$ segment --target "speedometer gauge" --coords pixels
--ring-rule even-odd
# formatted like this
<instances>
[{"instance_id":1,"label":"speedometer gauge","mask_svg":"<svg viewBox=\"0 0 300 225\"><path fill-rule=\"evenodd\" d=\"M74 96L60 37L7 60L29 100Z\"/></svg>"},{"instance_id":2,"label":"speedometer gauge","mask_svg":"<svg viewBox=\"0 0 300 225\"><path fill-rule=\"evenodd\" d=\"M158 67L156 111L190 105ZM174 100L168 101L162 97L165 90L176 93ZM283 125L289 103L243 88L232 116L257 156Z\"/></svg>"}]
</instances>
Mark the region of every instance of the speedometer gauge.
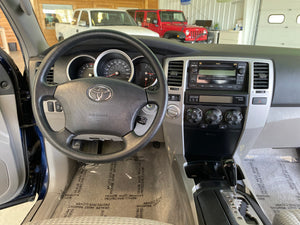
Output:
<instances>
[{"instance_id":1,"label":"speedometer gauge","mask_svg":"<svg viewBox=\"0 0 300 225\"><path fill-rule=\"evenodd\" d=\"M119 79L131 82L131 81L133 77L134 69L133 64L130 57L124 52L120 50L116 49L112 49L105 51L98 56L95 62L94 71L95 76L103 76L103 77Z\"/></svg>"},{"instance_id":2,"label":"speedometer gauge","mask_svg":"<svg viewBox=\"0 0 300 225\"><path fill-rule=\"evenodd\" d=\"M124 60L119 58L117 59L113 59L104 64L103 69L103 76L108 77L110 77L118 79L126 80L128 81L131 75L131 69L129 63Z\"/></svg>"}]
</instances>

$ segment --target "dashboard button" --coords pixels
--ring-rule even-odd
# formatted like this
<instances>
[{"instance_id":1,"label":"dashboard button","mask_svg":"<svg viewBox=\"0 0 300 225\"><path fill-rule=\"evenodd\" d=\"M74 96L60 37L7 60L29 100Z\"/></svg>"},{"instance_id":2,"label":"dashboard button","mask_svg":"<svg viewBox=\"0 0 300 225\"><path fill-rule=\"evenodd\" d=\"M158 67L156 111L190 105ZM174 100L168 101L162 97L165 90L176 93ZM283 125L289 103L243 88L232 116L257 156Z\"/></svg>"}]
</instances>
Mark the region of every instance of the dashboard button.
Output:
<instances>
[{"instance_id":1,"label":"dashboard button","mask_svg":"<svg viewBox=\"0 0 300 225\"><path fill-rule=\"evenodd\" d=\"M255 105L266 105L267 103L267 97L254 97L252 100L252 104Z\"/></svg>"}]
</instances>

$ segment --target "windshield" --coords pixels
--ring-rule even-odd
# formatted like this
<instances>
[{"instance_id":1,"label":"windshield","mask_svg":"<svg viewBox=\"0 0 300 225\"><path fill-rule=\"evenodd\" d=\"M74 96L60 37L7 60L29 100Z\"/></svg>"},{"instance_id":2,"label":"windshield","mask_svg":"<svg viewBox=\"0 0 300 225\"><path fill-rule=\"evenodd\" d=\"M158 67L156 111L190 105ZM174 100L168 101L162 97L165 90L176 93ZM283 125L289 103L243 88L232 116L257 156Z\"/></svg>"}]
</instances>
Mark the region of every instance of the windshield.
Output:
<instances>
[{"instance_id":1,"label":"windshield","mask_svg":"<svg viewBox=\"0 0 300 225\"><path fill-rule=\"evenodd\" d=\"M161 11L160 13L160 17L162 22L186 22L186 20L183 13L182 12L168 11Z\"/></svg>"},{"instance_id":2,"label":"windshield","mask_svg":"<svg viewBox=\"0 0 300 225\"><path fill-rule=\"evenodd\" d=\"M252 0L256 3L252 5L242 1L228 1L222 0L210 1L210 4L202 4L203 0L198 0L190 1L190 4L182 6L179 0L177 5L171 1L167 0L150 0L146 7L145 1L128 1L124 2L112 0L108 3L102 3L103 1L86 0L83 4L78 4L71 1L64 1L64 3L56 4L49 0L35 0L33 6L35 14L47 41L50 46L71 36L88 29L109 29L116 30L127 33L131 35L152 35L157 37L175 39L169 32L177 34L180 25L184 24L204 27L207 31L207 35L201 37L201 41L195 39L201 35L189 30L179 35L181 42L187 44L215 44L248 45L300 48L300 43L297 38L300 34L300 19L299 6L299 1L291 0L282 1L280 0ZM16 42L10 34L8 36L8 42ZM170 26L166 27L164 23L174 23L179 26ZM129 30L126 26L130 26Z\"/></svg>"},{"instance_id":3,"label":"windshield","mask_svg":"<svg viewBox=\"0 0 300 225\"><path fill-rule=\"evenodd\" d=\"M91 11L91 18L92 26L114 26L118 25L125 26L123 25L130 26L136 26L136 24L133 19L127 13L119 11Z\"/></svg>"}]
</instances>

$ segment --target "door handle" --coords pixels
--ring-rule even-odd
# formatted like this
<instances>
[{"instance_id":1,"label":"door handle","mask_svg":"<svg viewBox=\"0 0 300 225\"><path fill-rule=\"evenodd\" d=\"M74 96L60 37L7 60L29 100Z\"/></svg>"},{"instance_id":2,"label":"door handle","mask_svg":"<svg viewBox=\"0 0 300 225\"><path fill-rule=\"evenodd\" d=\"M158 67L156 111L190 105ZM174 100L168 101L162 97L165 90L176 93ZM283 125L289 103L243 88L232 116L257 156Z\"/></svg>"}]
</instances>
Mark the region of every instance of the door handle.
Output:
<instances>
[{"instance_id":1,"label":"door handle","mask_svg":"<svg viewBox=\"0 0 300 225\"><path fill-rule=\"evenodd\" d=\"M79 32L78 28L77 30L76 28L76 32Z\"/></svg>"}]
</instances>

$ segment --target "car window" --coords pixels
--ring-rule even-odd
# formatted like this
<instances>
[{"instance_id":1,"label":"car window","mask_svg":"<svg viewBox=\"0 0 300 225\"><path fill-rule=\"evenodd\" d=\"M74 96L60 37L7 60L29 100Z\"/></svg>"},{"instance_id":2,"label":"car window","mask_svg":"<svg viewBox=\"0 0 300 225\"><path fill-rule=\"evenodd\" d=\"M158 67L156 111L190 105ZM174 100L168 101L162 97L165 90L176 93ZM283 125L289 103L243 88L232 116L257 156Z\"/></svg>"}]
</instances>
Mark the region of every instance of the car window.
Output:
<instances>
[{"instance_id":1,"label":"car window","mask_svg":"<svg viewBox=\"0 0 300 225\"><path fill-rule=\"evenodd\" d=\"M71 24L74 25L78 24L77 23L80 11L75 11Z\"/></svg>"},{"instance_id":2,"label":"car window","mask_svg":"<svg viewBox=\"0 0 300 225\"><path fill-rule=\"evenodd\" d=\"M19 41L8 21L1 8L0 9L0 46L5 52L11 56L21 72L25 71L24 70L24 60L22 56L21 49L19 43Z\"/></svg>"},{"instance_id":3,"label":"car window","mask_svg":"<svg viewBox=\"0 0 300 225\"><path fill-rule=\"evenodd\" d=\"M92 25L95 26L118 26L122 25L127 26L136 26L136 24L133 19L128 13L120 11L99 11L93 10L95 11L91 11L91 15Z\"/></svg>"},{"instance_id":4,"label":"car window","mask_svg":"<svg viewBox=\"0 0 300 225\"><path fill-rule=\"evenodd\" d=\"M148 12L147 15L147 23L151 23L154 24L154 21L157 21L157 13L155 12Z\"/></svg>"},{"instance_id":5,"label":"car window","mask_svg":"<svg viewBox=\"0 0 300 225\"><path fill-rule=\"evenodd\" d=\"M159 34L160 37L170 37L164 34L161 27L147 26L145 22L153 24L157 20L163 22L162 27L167 23L173 23L179 26L183 25L188 26L199 24L197 21L203 21L204 26L207 30L207 37L205 41L201 42L185 41L184 44L218 44L251 45L286 47L295 47L300 48L300 43L295 37L300 35L298 27L300 23L300 14L296 10L299 6L298 1L288 0L284 3L279 0L274 1L264 0L255 0L260 2L260 4L256 4L257 8L248 7L244 1L210 1L210 4L202 4L203 0L197 0L191 1L189 5L182 6L179 0L176 5L172 1L164 0L151 0L146 4L141 1L127 1L123 2L112 0L108 3L103 4L99 2L88 0L81 4L70 2L59 4L54 4L49 0L34 0L38 3L32 5L42 30L49 45L57 44L57 42L77 33L72 30L76 30L76 27L71 28L66 25L71 24L78 26L81 20L81 26L85 25L90 27L87 29L98 29L103 26L108 26L114 30L114 26L126 26L135 26L125 30L133 33L138 32L140 36L144 34L134 30L146 26L144 31L149 29ZM188 29L189 36L195 33ZM86 11L81 14L81 10ZM79 32L84 30L79 28ZM136 28L137 24L141 27ZM125 31L115 28L119 31Z\"/></svg>"},{"instance_id":6,"label":"car window","mask_svg":"<svg viewBox=\"0 0 300 225\"><path fill-rule=\"evenodd\" d=\"M161 11L160 13L160 17L162 22L184 22L186 21L183 13L182 12L166 11Z\"/></svg>"},{"instance_id":7,"label":"car window","mask_svg":"<svg viewBox=\"0 0 300 225\"><path fill-rule=\"evenodd\" d=\"M144 12L136 12L136 22L139 23L140 22L141 24L144 20Z\"/></svg>"},{"instance_id":8,"label":"car window","mask_svg":"<svg viewBox=\"0 0 300 225\"><path fill-rule=\"evenodd\" d=\"M80 19L80 23L78 23L82 26L89 26L89 16L87 11L82 11Z\"/></svg>"}]
</instances>

